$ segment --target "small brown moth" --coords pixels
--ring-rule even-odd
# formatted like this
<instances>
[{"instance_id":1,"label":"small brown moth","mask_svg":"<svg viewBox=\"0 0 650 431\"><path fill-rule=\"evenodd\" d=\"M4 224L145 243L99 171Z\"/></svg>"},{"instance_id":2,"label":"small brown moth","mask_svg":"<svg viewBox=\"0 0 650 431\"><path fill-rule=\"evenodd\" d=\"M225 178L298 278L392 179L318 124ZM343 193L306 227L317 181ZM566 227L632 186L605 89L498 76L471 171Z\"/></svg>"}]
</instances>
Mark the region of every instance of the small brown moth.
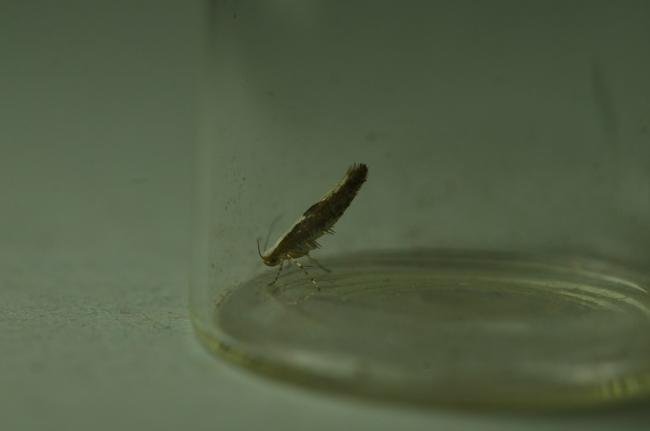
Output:
<instances>
[{"instance_id":1,"label":"small brown moth","mask_svg":"<svg viewBox=\"0 0 650 431\"><path fill-rule=\"evenodd\" d=\"M314 278L310 277L305 267L295 259L306 256L323 270L330 272L308 254L320 246L316 240L326 233L334 234L333 226L343 214L348 207L367 178L368 169L365 164L354 164L349 168L341 181L316 203L306 210L287 233L278 239L274 246L263 254L260 250L259 239L257 243L259 255L266 266L280 266L273 281L268 284L272 285L278 280L285 261L293 263L306 274L317 289L320 289Z\"/></svg>"}]
</instances>

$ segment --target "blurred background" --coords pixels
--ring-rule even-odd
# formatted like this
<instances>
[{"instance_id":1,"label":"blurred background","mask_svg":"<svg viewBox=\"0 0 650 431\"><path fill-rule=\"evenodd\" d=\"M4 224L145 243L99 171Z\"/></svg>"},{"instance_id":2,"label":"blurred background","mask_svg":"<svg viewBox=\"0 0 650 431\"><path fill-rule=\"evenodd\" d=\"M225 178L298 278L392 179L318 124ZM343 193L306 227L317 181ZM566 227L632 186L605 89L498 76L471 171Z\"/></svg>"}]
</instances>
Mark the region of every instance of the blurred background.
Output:
<instances>
[{"instance_id":1,"label":"blurred background","mask_svg":"<svg viewBox=\"0 0 650 431\"><path fill-rule=\"evenodd\" d=\"M0 5L0 193L2 205L0 213L0 428L8 430L141 429L397 429L603 429L644 429L650 419L647 406L632 406L617 410L546 417L417 410L331 396L264 380L212 358L195 341L187 315L186 294L193 145L196 113L195 99L205 3L198 1L31 1L3 0ZM595 16L602 21L626 19L595 3ZM646 3L629 1L619 3L636 11ZM613 134L618 124L605 124Z\"/></svg>"}]
</instances>

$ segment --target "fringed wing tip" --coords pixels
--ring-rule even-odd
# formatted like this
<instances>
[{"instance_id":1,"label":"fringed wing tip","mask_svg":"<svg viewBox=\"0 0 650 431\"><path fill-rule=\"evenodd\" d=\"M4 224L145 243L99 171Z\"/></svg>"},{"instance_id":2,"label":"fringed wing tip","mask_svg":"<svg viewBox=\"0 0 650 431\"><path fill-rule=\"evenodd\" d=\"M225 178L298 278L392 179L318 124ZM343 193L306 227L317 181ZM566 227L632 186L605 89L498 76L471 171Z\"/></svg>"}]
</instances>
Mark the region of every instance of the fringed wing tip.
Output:
<instances>
[{"instance_id":1,"label":"fringed wing tip","mask_svg":"<svg viewBox=\"0 0 650 431\"><path fill-rule=\"evenodd\" d=\"M365 177L367 176L368 168L366 164L362 163L353 163L349 168L347 173L350 174L357 172L361 173L362 176Z\"/></svg>"}]
</instances>

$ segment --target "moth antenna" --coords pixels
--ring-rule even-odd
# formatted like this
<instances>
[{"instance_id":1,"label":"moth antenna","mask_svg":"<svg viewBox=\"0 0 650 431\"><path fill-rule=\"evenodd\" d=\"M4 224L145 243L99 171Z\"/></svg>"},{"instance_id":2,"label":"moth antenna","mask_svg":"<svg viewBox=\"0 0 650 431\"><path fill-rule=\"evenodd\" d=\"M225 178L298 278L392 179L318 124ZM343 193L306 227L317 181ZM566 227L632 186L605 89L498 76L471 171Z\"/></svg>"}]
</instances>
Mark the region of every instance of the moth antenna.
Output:
<instances>
[{"instance_id":1,"label":"moth antenna","mask_svg":"<svg viewBox=\"0 0 650 431\"><path fill-rule=\"evenodd\" d=\"M257 238L257 245L258 253L261 259L262 258L263 260L263 256L260 249L260 240L261 239Z\"/></svg>"},{"instance_id":2,"label":"moth antenna","mask_svg":"<svg viewBox=\"0 0 650 431\"><path fill-rule=\"evenodd\" d=\"M274 227L281 218L282 218L282 214L277 216L276 216L269 226L269 228L266 239L265 240L264 247L265 251L268 247L270 237Z\"/></svg>"}]
</instances>

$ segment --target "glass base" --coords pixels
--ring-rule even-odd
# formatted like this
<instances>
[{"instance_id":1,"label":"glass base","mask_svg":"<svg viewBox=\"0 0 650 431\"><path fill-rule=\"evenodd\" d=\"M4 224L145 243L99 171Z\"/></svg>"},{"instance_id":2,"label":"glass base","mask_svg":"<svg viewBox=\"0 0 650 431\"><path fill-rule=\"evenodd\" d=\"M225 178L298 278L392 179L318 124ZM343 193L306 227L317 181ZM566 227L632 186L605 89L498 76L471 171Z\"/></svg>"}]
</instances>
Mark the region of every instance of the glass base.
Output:
<instances>
[{"instance_id":1,"label":"glass base","mask_svg":"<svg viewBox=\"0 0 650 431\"><path fill-rule=\"evenodd\" d=\"M324 259L320 262L332 270L329 274L313 266L307 271L316 279L319 291L299 268L286 268L274 286L267 285L276 276L273 267L218 299L211 328L196 324L200 336L211 349L229 359L273 377L352 394L419 404L512 408L572 408L646 397L650 392L650 285L648 278L605 262L581 258L534 257L502 253L430 250L357 254Z\"/></svg>"}]
</instances>

